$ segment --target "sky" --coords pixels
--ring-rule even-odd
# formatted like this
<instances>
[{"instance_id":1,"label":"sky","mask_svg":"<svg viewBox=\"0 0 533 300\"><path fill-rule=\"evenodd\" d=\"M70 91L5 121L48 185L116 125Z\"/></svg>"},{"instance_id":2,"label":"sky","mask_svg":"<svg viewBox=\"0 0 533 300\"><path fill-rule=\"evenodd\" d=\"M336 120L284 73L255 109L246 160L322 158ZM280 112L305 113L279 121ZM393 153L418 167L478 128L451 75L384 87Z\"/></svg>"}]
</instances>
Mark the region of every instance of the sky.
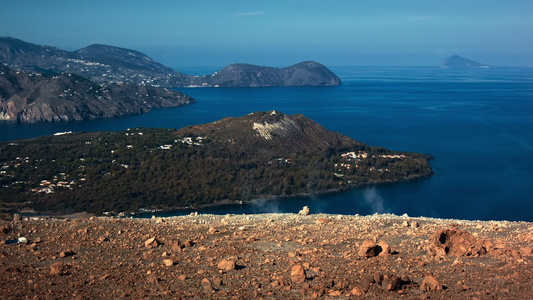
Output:
<instances>
[{"instance_id":1,"label":"sky","mask_svg":"<svg viewBox=\"0 0 533 300\"><path fill-rule=\"evenodd\" d=\"M140 51L168 66L175 67L215 66L220 67L237 62L281 67L307 60L313 60L331 66L439 66L444 58L456 54L493 66L533 66L533 1L529 0L338 0L283 0L193 0L92 0L88 1L56 0L0 0L0 36L11 36L31 43L52 46L72 51L94 44L106 44Z\"/></svg>"}]
</instances>

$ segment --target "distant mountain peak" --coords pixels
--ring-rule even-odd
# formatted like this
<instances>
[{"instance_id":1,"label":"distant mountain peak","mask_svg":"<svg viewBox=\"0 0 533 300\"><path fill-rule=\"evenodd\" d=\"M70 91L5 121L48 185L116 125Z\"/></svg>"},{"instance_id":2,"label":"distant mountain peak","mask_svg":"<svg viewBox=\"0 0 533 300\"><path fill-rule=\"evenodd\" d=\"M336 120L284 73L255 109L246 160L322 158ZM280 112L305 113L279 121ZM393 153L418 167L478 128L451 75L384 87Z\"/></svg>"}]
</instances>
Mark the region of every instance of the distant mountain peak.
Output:
<instances>
[{"instance_id":1,"label":"distant mountain peak","mask_svg":"<svg viewBox=\"0 0 533 300\"><path fill-rule=\"evenodd\" d=\"M452 55L452 56L445 58L441 66L443 68L490 68L490 66L485 64L462 57L458 55Z\"/></svg>"}]
</instances>

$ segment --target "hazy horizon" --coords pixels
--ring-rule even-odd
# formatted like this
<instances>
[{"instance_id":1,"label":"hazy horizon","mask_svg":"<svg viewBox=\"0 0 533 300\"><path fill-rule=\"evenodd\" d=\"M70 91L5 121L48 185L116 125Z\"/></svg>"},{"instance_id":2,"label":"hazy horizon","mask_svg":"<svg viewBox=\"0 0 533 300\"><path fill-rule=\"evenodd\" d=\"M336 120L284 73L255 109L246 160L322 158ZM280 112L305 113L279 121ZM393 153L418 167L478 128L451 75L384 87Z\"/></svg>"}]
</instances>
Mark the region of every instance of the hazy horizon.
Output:
<instances>
[{"instance_id":1,"label":"hazy horizon","mask_svg":"<svg viewBox=\"0 0 533 300\"><path fill-rule=\"evenodd\" d=\"M533 66L533 40L529 37L533 29L533 1L470 0L430 1L425 0L395 1L277 1L252 1L238 0L194 2L157 0L153 1L107 1L98 0L86 2L49 0L6 1L0 14L0 36L10 36L35 44L54 46L65 50L74 51L92 44L105 44L139 51L166 65L176 68L203 66L225 66L235 62L274 66L286 66L306 60L312 60L331 66L439 66L444 58L455 54L493 66Z\"/></svg>"}]
</instances>

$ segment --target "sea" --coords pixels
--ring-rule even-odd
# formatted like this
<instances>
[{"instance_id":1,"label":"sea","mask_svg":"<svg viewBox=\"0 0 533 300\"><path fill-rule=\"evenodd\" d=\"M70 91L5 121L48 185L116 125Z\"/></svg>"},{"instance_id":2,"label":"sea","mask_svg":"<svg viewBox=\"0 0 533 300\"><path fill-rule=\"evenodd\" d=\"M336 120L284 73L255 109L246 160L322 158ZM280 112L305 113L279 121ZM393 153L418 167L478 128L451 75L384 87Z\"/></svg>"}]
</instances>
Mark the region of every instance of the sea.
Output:
<instances>
[{"instance_id":1,"label":"sea","mask_svg":"<svg viewBox=\"0 0 533 300\"><path fill-rule=\"evenodd\" d=\"M304 206L308 206L312 213L363 215L386 213L401 215L474 220L533 221L533 68L447 69L432 67L348 67L329 67L341 78L343 85L332 87L209 88L178 88L183 92L195 98L198 103L188 106L153 110L148 113L118 118L73 122L34 124L29 125L0 123L0 141L6 141L48 135L58 132L122 131L128 128L145 127L179 128L190 125L212 122L228 116L242 116L255 111L277 110L286 114L303 114L330 130L339 132L361 142L394 150L431 154L434 158L430 163L435 173L432 177L408 182L359 187L344 192L271 200L257 200L250 204L221 206L202 209L199 213L223 214L276 213L296 213ZM188 70L178 68L181 72L198 75L213 73L217 68L199 68ZM161 216L182 215L192 213L186 210L161 213L148 213L142 216L149 217L154 214Z\"/></svg>"}]
</instances>

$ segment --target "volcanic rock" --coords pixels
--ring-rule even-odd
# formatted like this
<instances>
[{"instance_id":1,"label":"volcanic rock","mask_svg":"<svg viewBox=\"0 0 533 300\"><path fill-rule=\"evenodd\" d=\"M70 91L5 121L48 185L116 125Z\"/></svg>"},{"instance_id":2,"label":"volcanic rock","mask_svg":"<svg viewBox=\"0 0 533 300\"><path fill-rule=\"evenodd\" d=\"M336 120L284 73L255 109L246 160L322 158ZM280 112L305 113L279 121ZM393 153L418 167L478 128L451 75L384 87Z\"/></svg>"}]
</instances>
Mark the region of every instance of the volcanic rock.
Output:
<instances>
[{"instance_id":1,"label":"volcanic rock","mask_svg":"<svg viewBox=\"0 0 533 300\"><path fill-rule=\"evenodd\" d=\"M60 252L60 258L62 258L70 256L75 255L75 252L71 250L67 250Z\"/></svg>"},{"instance_id":2,"label":"volcanic rock","mask_svg":"<svg viewBox=\"0 0 533 300\"><path fill-rule=\"evenodd\" d=\"M440 291L444 288L443 287L440 283L434 276L429 275L425 277L420 286L420 289L423 291Z\"/></svg>"},{"instance_id":3,"label":"volcanic rock","mask_svg":"<svg viewBox=\"0 0 533 300\"><path fill-rule=\"evenodd\" d=\"M486 244L484 240L479 240L468 232L460 230L456 228L452 228L448 229L442 229L434 233L429 239L428 255L442 257L447 255L456 256L479 256L487 253Z\"/></svg>"},{"instance_id":4,"label":"volcanic rock","mask_svg":"<svg viewBox=\"0 0 533 300\"><path fill-rule=\"evenodd\" d=\"M297 283L303 283L306 279L306 274L305 270L303 266L299 264L298 264L294 266L293 266L290 273L290 277L292 282Z\"/></svg>"},{"instance_id":5,"label":"volcanic rock","mask_svg":"<svg viewBox=\"0 0 533 300\"><path fill-rule=\"evenodd\" d=\"M168 267L170 267L174 265L174 261L171 259L164 259L163 262L164 265Z\"/></svg>"},{"instance_id":6,"label":"volcanic rock","mask_svg":"<svg viewBox=\"0 0 533 300\"><path fill-rule=\"evenodd\" d=\"M70 274L70 265L60 262L56 263L55 263L50 266L50 275L54 276L55 275L66 275Z\"/></svg>"},{"instance_id":7,"label":"volcanic rock","mask_svg":"<svg viewBox=\"0 0 533 300\"><path fill-rule=\"evenodd\" d=\"M155 237L151 237L153 238L150 238L144 242L145 247L150 248L155 248L159 246L160 244L160 243Z\"/></svg>"},{"instance_id":8,"label":"volcanic rock","mask_svg":"<svg viewBox=\"0 0 533 300\"><path fill-rule=\"evenodd\" d=\"M217 266L219 270L226 271L226 272L229 271L235 270L236 266L236 262L233 260L229 259L225 259L221 261L220 261Z\"/></svg>"},{"instance_id":9,"label":"volcanic rock","mask_svg":"<svg viewBox=\"0 0 533 300\"><path fill-rule=\"evenodd\" d=\"M395 275L387 275L389 276L385 276L383 280L381 285L383 290L389 291L393 291L397 290L401 288L401 278Z\"/></svg>"},{"instance_id":10,"label":"volcanic rock","mask_svg":"<svg viewBox=\"0 0 533 300\"><path fill-rule=\"evenodd\" d=\"M367 258L372 257L379 255L382 251L382 247L376 244L374 241L370 240L365 240L359 248L358 252L360 256L367 257ZM387 248L388 248L388 244L384 244ZM389 250L390 252L390 247Z\"/></svg>"},{"instance_id":11,"label":"volcanic rock","mask_svg":"<svg viewBox=\"0 0 533 300\"><path fill-rule=\"evenodd\" d=\"M308 206L304 206L302 210L300 210L298 214L304 216L306 216L310 214L310 210Z\"/></svg>"}]
</instances>

